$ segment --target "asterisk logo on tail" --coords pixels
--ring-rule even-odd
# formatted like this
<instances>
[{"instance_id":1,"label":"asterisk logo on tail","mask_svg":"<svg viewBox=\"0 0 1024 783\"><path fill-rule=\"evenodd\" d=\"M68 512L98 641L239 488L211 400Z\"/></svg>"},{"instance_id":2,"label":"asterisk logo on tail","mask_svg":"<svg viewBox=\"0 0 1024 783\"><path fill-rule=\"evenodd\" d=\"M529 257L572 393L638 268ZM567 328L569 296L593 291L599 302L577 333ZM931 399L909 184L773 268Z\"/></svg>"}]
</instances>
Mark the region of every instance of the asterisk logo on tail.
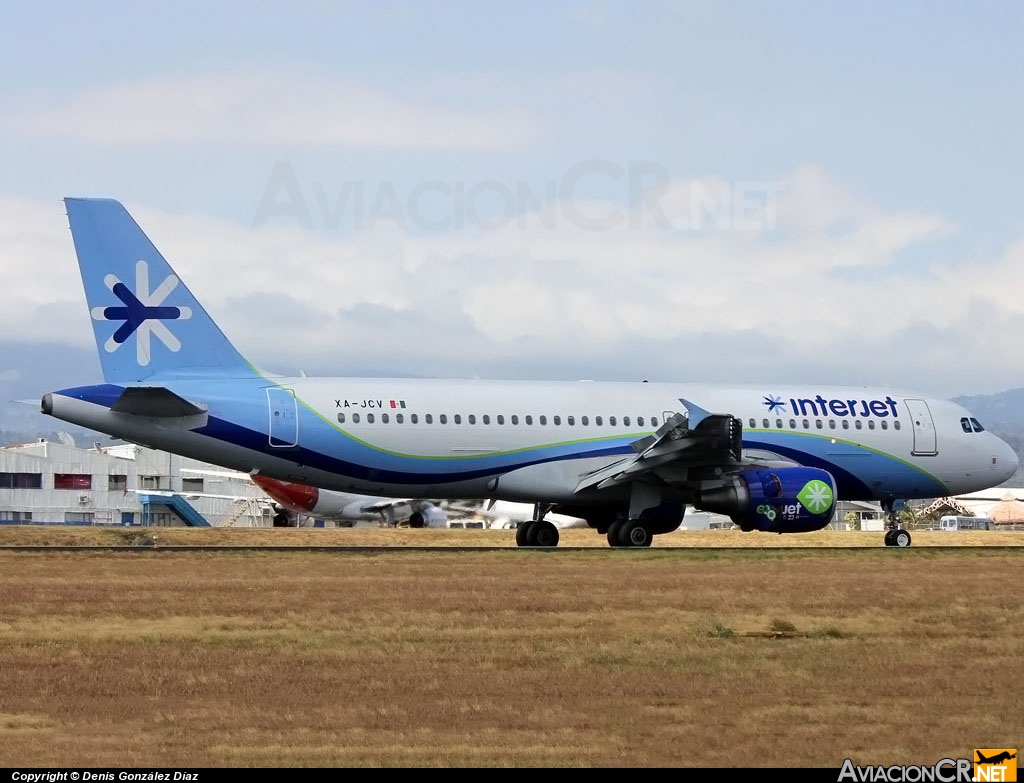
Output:
<instances>
[{"instance_id":1,"label":"asterisk logo on tail","mask_svg":"<svg viewBox=\"0 0 1024 783\"><path fill-rule=\"evenodd\" d=\"M767 413L772 413L777 410L782 413L786 413L785 406L786 404L780 396L766 395L763 398L763 403L768 409Z\"/></svg>"},{"instance_id":2,"label":"asterisk logo on tail","mask_svg":"<svg viewBox=\"0 0 1024 783\"><path fill-rule=\"evenodd\" d=\"M122 306L94 307L91 312L93 320L119 321L123 322L103 346L107 352L115 352L132 334L136 334L136 349L137 361L140 366L147 366L151 360L150 336L155 335L172 353L181 350L181 343L167 327L163 321L190 319L192 314L190 307L166 306L162 304L178 285L179 279L170 273L154 291L149 290L149 267L147 261L139 260L136 265L135 293L131 290L113 274L108 274L104 280L105 284L123 304Z\"/></svg>"}]
</instances>

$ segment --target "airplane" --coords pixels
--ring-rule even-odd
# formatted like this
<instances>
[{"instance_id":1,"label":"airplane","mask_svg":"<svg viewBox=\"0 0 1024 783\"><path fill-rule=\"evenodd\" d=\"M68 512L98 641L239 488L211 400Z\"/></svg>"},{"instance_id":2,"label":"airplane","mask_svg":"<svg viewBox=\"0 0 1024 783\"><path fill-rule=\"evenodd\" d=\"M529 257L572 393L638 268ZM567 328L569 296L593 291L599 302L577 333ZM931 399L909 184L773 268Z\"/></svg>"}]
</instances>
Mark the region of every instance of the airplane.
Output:
<instances>
[{"instance_id":1,"label":"airplane","mask_svg":"<svg viewBox=\"0 0 1024 783\"><path fill-rule=\"evenodd\" d=\"M449 509L486 521L488 527L494 529L513 529L532 521L534 517L534 510L532 504L497 500L478 507L452 504ZM544 517L560 530L579 527L588 528L586 519L550 512Z\"/></svg>"},{"instance_id":2,"label":"airplane","mask_svg":"<svg viewBox=\"0 0 1024 783\"><path fill-rule=\"evenodd\" d=\"M975 752L978 758L975 763L997 765L1008 760L1016 758L1017 753L1011 753L1008 751L1003 751L990 758L985 757L980 751L976 750Z\"/></svg>"},{"instance_id":3,"label":"airplane","mask_svg":"<svg viewBox=\"0 0 1024 783\"><path fill-rule=\"evenodd\" d=\"M275 502L274 527L297 527L299 516L308 516L318 519L335 521L342 526L350 526L378 513L387 527L397 527L401 522L412 528L447 528L447 514L443 509L431 502L379 497L328 490L299 483L281 481L261 474L253 474L250 479Z\"/></svg>"},{"instance_id":4,"label":"airplane","mask_svg":"<svg viewBox=\"0 0 1024 783\"><path fill-rule=\"evenodd\" d=\"M534 519L515 530L519 547L557 547L559 529L544 517L550 512L582 517L615 548L638 548L679 527L686 505L729 516L742 530L790 534L823 529L832 520L837 499L879 501L887 514L886 546L909 547L911 534L898 523L898 512L906 500L961 494L999 484L1014 474L1019 460L1010 446L985 429L966 409L951 401L890 388L579 381L511 381L285 377L262 372L236 349L121 204L113 199L65 198L66 209L105 381L44 394L41 413L113 436L256 475L338 491L392 497L507 500L534 504Z\"/></svg>"}]
</instances>

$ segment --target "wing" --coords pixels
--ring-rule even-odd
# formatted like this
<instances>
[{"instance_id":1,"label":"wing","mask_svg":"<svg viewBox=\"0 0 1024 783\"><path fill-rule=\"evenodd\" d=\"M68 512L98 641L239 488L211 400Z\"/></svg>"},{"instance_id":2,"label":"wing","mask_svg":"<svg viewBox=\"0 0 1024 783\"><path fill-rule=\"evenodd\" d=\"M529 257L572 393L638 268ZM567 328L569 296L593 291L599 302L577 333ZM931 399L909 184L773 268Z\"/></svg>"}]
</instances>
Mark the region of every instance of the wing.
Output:
<instances>
[{"instance_id":1,"label":"wing","mask_svg":"<svg viewBox=\"0 0 1024 783\"><path fill-rule=\"evenodd\" d=\"M675 484L687 481L692 471L703 468L736 469L760 463L758 455L744 455L742 451L742 424L736 417L726 414L713 414L684 399L680 399L686 410L685 414L676 412L653 434L633 443L634 454L583 476L576 488L577 493L593 489L603 489L629 483L643 477L655 476L668 483ZM770 454L760 458L767 462L771 460Z\"/></svg>"}]
</instances>

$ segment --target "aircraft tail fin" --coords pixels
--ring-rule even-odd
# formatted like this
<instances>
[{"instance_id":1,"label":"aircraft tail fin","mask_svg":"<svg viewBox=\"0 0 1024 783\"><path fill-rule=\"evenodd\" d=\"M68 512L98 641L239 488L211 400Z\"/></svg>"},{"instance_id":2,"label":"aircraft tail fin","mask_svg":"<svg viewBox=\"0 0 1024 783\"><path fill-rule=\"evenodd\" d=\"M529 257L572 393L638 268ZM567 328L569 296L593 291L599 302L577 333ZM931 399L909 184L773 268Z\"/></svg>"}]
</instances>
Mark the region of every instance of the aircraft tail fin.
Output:
<instances>
[{"instance_id":1,"label":"aircraft tail fin","mask_svg":"<svg viewBox=\"0 0 1024 783\"><path fill-rule=\"evenodd\" d=\"M178 376L187 375L228 377L251 376L253 371L127 211L119 202L110 199L64 198L66 209L105 380L109 383L138 382L154 376Z\"/></svg>"}]
</instances>

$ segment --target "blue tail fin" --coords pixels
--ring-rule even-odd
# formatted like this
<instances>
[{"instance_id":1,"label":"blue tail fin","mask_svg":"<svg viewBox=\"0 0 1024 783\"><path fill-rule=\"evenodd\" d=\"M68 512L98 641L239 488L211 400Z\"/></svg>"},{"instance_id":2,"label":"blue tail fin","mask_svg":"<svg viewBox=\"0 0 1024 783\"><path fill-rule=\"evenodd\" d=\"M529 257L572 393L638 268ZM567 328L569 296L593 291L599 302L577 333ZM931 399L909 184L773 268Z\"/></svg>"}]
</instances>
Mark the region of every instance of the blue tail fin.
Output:
<instances>
[{"instance_id":1,"label":"blue tail fin","mask_svg":"<svg viewBox=\"0 0 1024 783\"><path fill-rule=\"evenodd\" d=\"M122 205L115 200L66 198L65 203L105 380L111 383L141 381L154 376L211 375L222 377L252 376L253 370L246 360L239 354Z\"/></svg>"}]
</instances>

